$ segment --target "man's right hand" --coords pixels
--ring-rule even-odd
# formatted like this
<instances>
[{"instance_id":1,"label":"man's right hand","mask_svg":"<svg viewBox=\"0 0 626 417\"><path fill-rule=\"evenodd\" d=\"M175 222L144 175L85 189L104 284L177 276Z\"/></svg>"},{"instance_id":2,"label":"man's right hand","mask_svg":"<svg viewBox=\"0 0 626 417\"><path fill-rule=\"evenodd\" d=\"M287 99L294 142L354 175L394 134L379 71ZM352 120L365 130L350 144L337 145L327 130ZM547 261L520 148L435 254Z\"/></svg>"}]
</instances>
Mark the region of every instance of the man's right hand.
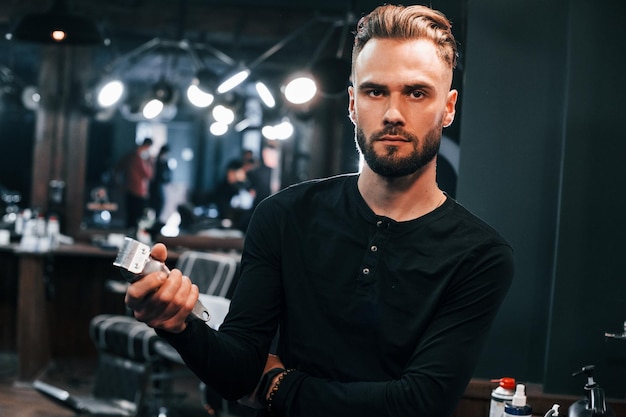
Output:
<instances>
[{"instance_id":1,"label":"man's right hand","mask_svg":"<svg viewBox=\"0 0 626 417\"><path fill-rule=\"evenodd\" d=\"M132 283L127 290L125 298L125 303L134 313L135 318L153 327L176 333L182 332L186 327L186 322L198 298L199 291L197 286L192 283L189 277L183 276L180 270L174 269L168 274L162 271L153 272ZM162 243L157 243L151 250L151 257L164 263L167 257L167 248Z\"/></svg>"}]
</instances>

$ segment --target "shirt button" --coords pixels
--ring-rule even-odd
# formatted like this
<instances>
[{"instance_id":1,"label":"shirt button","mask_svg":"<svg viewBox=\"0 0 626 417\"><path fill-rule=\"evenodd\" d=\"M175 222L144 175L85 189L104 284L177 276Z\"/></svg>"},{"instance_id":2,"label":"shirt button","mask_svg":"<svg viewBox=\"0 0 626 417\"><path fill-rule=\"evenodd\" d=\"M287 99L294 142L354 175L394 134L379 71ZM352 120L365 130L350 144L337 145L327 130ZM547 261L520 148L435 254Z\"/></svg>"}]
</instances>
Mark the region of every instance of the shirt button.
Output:
<instances>
[{"instance_id":1,"label":"shirt button","mask_svg":"<svg viewBox=\"0 0 626 417\"><path fill-rule=\"evenodd\" d=\"M370 273L370 269L366 267L367 268L364 268L363 267L362 272L364 275L368 275Z\"/></svg>"},{"instance_id":2,"label":"shirt button","mask_svg":"<svg viewBox=\"0 0 626 417\"><path fill-rule=\"evenodd\" d=\"M377 220L376 226L379 228L383 227L383 222L384 221L380 220L378 222Z\"/></svg>"},{"instance_id":3,"label":"shirt button","mask_svg":"<svg viewBox=\"0 0 626 417\"><path fill-rule=\"evenodd\" d=\"M371 252L376 252L378 250L377 246L373 245L372 247L371 245L371 249L370 247Z\"/></svg>"}]
</instances>

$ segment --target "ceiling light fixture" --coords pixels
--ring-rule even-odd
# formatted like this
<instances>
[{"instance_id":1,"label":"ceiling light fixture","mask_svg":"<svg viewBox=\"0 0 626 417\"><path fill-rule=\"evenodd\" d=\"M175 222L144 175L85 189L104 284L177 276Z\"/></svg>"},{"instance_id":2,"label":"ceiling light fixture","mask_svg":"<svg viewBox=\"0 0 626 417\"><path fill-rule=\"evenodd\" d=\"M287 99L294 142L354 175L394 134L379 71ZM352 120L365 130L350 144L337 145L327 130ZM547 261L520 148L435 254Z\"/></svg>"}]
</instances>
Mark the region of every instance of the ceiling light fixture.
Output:
<instances>
[{"instance_id":1,"label":"ceiling light fixture","mask_svg":"<svg viewBox=\"0 0 626 417\"><path fill-rule=\"evenodd\" d=\"M177 90L169 83L162 78L154 85L152 95L144 105L142 111L143 116L147 119L155 119L162 115L162 112L169 108L175 108L175 103L178 97Z\"/></svg>"},{"instance_id":2,"label":"ceiling light fixture","mask_svg":"<svg viewBox=\"0 0 626 417\"><path fill-rule=\"evenodd\" d=\"M33 111L38 109L41 101L41 96L37 87L33 86L26 86L22 91L21 97L23 106L28 109Z\"/></svg>"},{"instance_id":3,"label":"ceiling light fixture","mask_svg":"<svg viewBox=\"0 0 626 417\"><path fill-rule=\"evenodd\" d=\"M44 12L34 13L27 14L20 19L12 31L6 35L7 39L20 41L50 44L83 45L88 45L103 44L104 40L95 22L91 19L85 17L70 13L67 8L64 0L55 0L50 9Z\"/></svg>"},{"instance_id":4,"label":"ceiling light fixture","mask_svg":"<svg viewBox=\"0 0 626 417\"><path fill-rule=\"evenodd\" d=\"M143 116L147 119L154 119L160 115L164 108L164 104L161 100L157 99L150 99L144 106L142 112Z\"/></svg>"},{"instance_id":5,"label":"ceiling light fixture","mask_svg":"<svg viewBox=\"0 0 626 417\"><path fill-rule=\"evenodd\" d=\"M201 108L205 108L209 106L213 103L214 99L214 95L210 93L204 91L195 84L191 84L187 89L187 97L190 102L195 106Z\"/></svg>"},{"instance_id":6,"label":"ceiling light fixture","mask_svg":"<svg viewBox=\"0 0 626 417\"><path fill-rule=\"evenodd\" d=\"M230 74L217 88L217 93L222 94L231 90L243 83L251 74L251 70L263 62L284 47L289 42L300 34L308 30L311 25L317 21L317 18L313 18L306 24L302 26L297 30L288 35L282 39L263 53L252 62L247 65L241 65L235 72Z\"/></svg>"},{"instance_id":7,"label":"ceiling light fixture","mask_svg":"<svg viewBox=\"0 0 626 417\"><path fill-rule=\"evenodd\" d=\"M228 129L228 124L216 121L211 124L209 128L210 132L215 136L222 136L227 133Z\"/></svg>"},{"instance_id":8,"label":"ceiling light fixture","mask_svg":"<svg viewBox=\"0 0 626 417\"><path fill-rule=\"evenodd\" d=\"M226 78L217 88L217 93L222 94L232 90L238 86L242 83L249 77L250 73L250 69L246 68L242 68L237 71Z\"/></svg>"},{"instance_id":9,"label":"ceiling light fixture","mask_svg":"<svg viewBox=\"0 0 626 417\"><path fill-rule=\"evenodd\" d=\"M285 140L289 138L293 135L294 131L294 127L289 118L285 117L282 120L275 124L268 124L262 127L261 132L264 137L269 140Z\"/></svg>"},{"instance_id":10,"label":"ceiling light fixture","mask_svg":"<svg viewBox=\"0 0 626 417\"><path fill-rule=\"evenodd\" d=\"M307 103L313 99L317 93L317 86L313 78L307 75L301 75L295 77L285 85L283 92L285 97L289 103L296 104L298 105Z\"/></svg>"},{"instance_id":11,"label":"ceiling light fixture","mask_svg":"<svg viewBox=\"0 0 626 417\"><path fill-rule=\"evenodd\" d=\"M218 105L213 108L212 113L213 118L218 122L222 123L226 125L230 125L235 119L235 112L230 108L223 105Z\"/></svg>"},{"instance_id":12,"label":"ceiling light fixture","mask_svg":"<svg viewBox=\"0 0 626 417\"><path fill-rule=\"evenodd\" d=\"M97 105L101 108L109 108L114 106L120 102L124 96L126 88L124 84L121 80L117 79L112 79L104 83L98 90L96 98Z\"/></svg>"},{"instance_id":13,"label":"ceiling light fixture","mask_svg":"<svg viewBox=\"0 0 626 417\"><path fill-rule=\"evenodd\" d=\"M265 105L269 108L274 108L276 104L274 97L269 89L264 82L258 81L255 85L256 90L259 96Z\"/></svg>"},{"instance_id":14,"label":"ceiling light fixture","mask_svg":"<svg viewBox=\"0 0 626 417\"><path fill-rule=\"evenodd\" d=\"M338 96L345 93L349 81L351 61L343 59L347 36L349 33L348 26L354 22L354 16L350 11L345 18L333 22L320 42L317 51L313 54L306 71L301 71L288 78L282 89L283 94L288 103L300 106L305 105L309 106L319 93L328 96ZM329 59L318 60L319 55L338 27L340 31L338 46L335 56Z\"/></svg>"},{"instance_id":15,"label":"ceiling light fixture","mask_svg":"<svg viewBox=\"0 0 626 417\"><path fill-rule=\"evenodd\" d=\"M216 83L216 75L210 70L206 68L200 68L196 73L192 82L187 89L187 99L195 106L201 108L207 107L213 103L214 99L214 87Z\"/></svg>"}]
</instances>

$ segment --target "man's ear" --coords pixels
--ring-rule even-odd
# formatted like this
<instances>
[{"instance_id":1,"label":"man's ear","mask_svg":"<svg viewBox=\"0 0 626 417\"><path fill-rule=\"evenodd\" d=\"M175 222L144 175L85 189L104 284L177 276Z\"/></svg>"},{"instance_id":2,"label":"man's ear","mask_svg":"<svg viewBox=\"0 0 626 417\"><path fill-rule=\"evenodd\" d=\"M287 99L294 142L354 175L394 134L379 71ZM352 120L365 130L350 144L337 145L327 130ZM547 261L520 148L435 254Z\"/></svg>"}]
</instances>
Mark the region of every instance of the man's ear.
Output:
<instances>
[{"instance_id":1,"label":"man's ear","mask_svg":"<svg viewBox=\"0 0 626 417\"><path fill-rule=\"evenodd\" d=\"M354 89L353 85L348 87L349 100L349 104L348 108L349 112L349 117L353 124L356 125L355 107L354 96Z\"/></svg>"},{"instance_id":2,"label":"man's ear","mask_svg":"<svg viewBox=\"0 0 626 417\"><path fill-rule=\"evenodd\" d=\"M458 96L458 91L454 89L449 91L445 108L445 112L443 120L443 127L447 127L451 125L454 120L456 110L455 108Z\"/></svg>"}]
</instances>

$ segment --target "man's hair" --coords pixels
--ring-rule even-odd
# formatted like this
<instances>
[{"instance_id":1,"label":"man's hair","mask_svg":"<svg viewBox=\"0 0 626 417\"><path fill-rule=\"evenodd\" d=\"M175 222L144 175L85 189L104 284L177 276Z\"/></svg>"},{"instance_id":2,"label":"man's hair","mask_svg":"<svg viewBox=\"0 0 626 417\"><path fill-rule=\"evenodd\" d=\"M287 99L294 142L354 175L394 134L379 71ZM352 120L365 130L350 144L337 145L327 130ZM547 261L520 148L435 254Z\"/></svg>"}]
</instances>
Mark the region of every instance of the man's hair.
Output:
<instances>
[{"instance_id":1,"label":"man's hair","mask_svg":"<svg viewBox=\"0 0 626 417\"><path fill-rule=\"evenodd\" d=\"M457 66L457 44L451 30L451 24L444 14L426 6L418 5L406 6L384 5L378 7L370 13L361 18L357 25L352 53L352 65L353 69L357 57L367 42L372 38L405 40L418 39L429 39L437 46L438 56L453 69Z\"/></svg>"}]
</instances>

